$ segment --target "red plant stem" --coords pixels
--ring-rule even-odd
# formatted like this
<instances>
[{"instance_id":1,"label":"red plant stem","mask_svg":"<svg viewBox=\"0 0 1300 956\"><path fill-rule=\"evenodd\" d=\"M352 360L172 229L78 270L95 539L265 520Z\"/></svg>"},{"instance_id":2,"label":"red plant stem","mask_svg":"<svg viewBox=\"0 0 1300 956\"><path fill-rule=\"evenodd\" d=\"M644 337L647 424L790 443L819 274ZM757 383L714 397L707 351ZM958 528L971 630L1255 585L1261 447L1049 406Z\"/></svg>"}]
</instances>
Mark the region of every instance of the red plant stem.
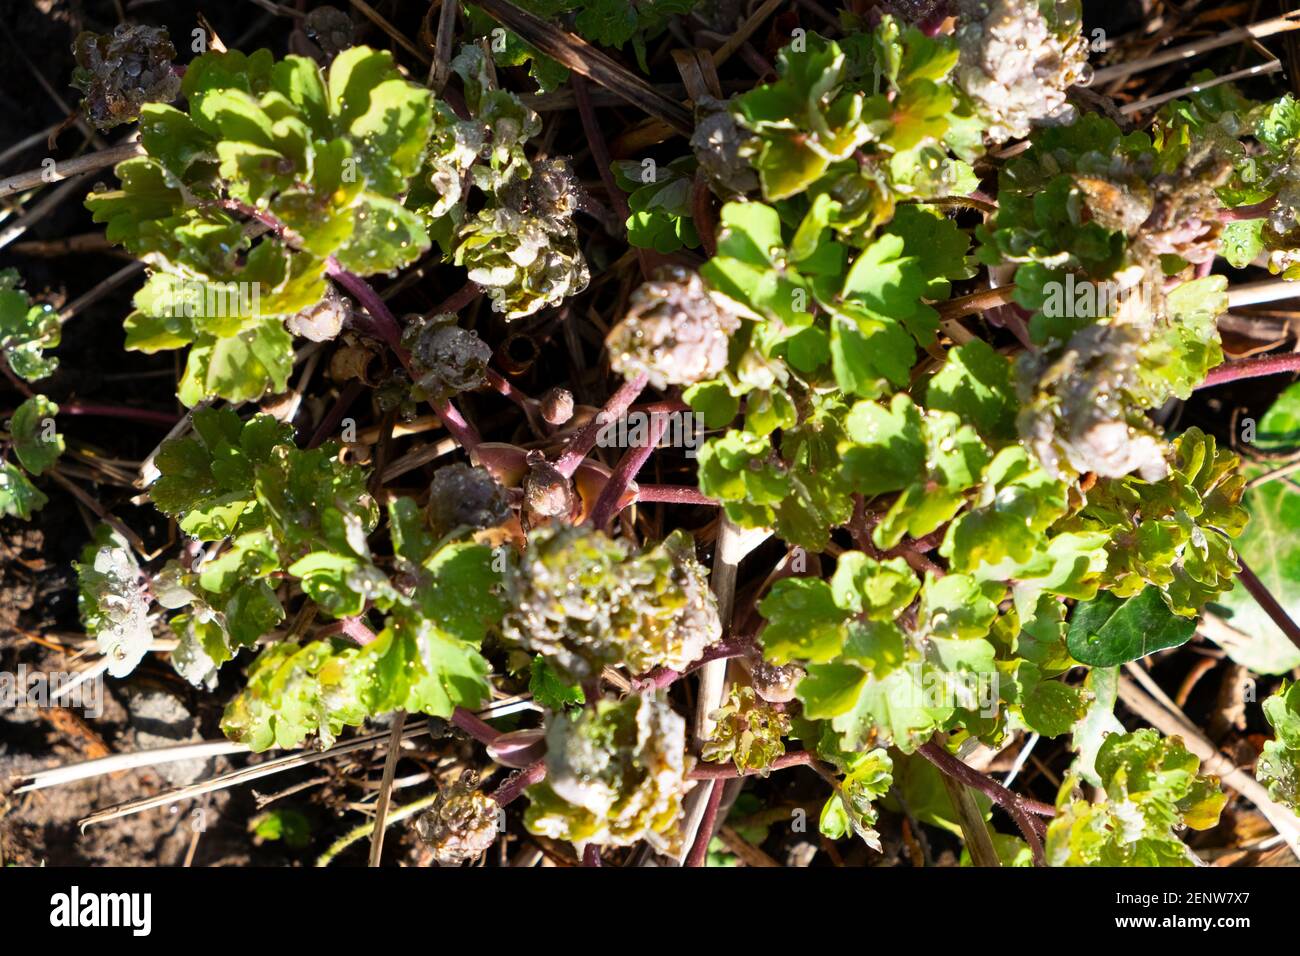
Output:
<instances>
[{"instance_id":1,"label":"red plant stem","mask_svg":"<svg viewBox=\"0 0 1300 956\"><path fill-rule=\"evenodd\" d=\"M668 414L678 412L692 412L691 406L682 400L669 398L657 401L630 405L626 411L633 412L642 412L648 415L655 414Z\"/></svg>"},{"instance_id":2,"label":"red plant stem","mask_svg":"<svg viewBox=\"0 0 1300 956\"><path fill-rule=\"evenodd\" d=\"M638 485L637 501L643 503L659 503L686 504L706 506L718 506L719 502L699 492L697 488L689 486L677 486L657 484Z\"/></svg>"},{"instance_id":3,"label":"red plant stem","mask_svg":"<svg viewBox=\"0 0 1300 956\"><path fill-rule=\"evenodd\" d=\"M985 319L993 323L1001 325L1013 333L1022 346L1026 349L1033 349L1033 344L1028 331L1027 320L1028 314L1023 312L1014 302L989 310L985 315Z\"/></svg>"},{"instance_id":4,"label":"red plant stem","mask_svg":"<svg viewBox=\"0 0 1300 956\"><path fill-rule=\"evenodd\" d=\"M716 240L717 220L712 203L712 195L704 170L697 170L692 189L692 209L693 221L705 252L710 258L716 254L717 244Z\"/></svg>"},{"instance_id":5,"label":"red plant stem","mask_svg":"<svg viewBox=\"0 0 1300 956\"><path fill-rule=\"evenodd\" d=\"M489 368L486 371L486 376L489 386L522 409L528 410L535 401L515 387L505 378L493 369Z\"/></svg>"},{"instance_id":6,"label":"red plant stem","mask_svg":"<svg viewBox=\"0 0 1300 956\"><path fill-rule=\"evenodd\" d=\"M359 617L344 617L335 622L320 629L316 633L317 639L337 634L342 634L351 639L360 646L366 646L378 638Z\"/></svg>"},{"instance_id":7,"label":"red plant stem","mask_svg":"<svg viewBox=\"0 0 1300 956\"><path fill-rule=\"evenodd\" d=\"M600 854L600 849L597 845L589 844L584 849L581 864L584 867L601 867L602 865Z\"/></svg>"},{"instance_id":8,"label":"red plant stem","mask_svg":"<svg viewBox=\"0 0 1300 956\"><path fill-rule=\"evenodd\" d=\"M578 467L594 447L601 431L606 425L618 420L641 393L647 384L648 376L642 373L624 383L606 403L602 410L592 417L582 429L569 443L555 464L556 469L566 478L572 478Z\"/></svg>"},{"instance_id":9,"label":"red plant stem","mask_svg":"<svg viewBox=\"0 0 1300 956\"><path fill-rule=\"evenodd\" d=\"M1300 353L1290 353L1281 355L1272 355L1232 362L1225 363L1210 371L1202 384L1197 389L1203 389L1238 380L1291 372L1300 371Z\"/></svg>"},{"instance_id":10,"label":"red plant stem","mask_svg":"<svg viewBox=\"0 0 1300 956\"><path fill-rule=\"evenodd\" d=\"M395 353L404 366L409 369L410 354L401 346L401 327L377 291L363 278L343 268L332 255L326 262L326 273L356 298L372 319L376 333Z\"/></svg>"},{"instance_id":11,"label":"red plant stem","mask_svg":"<svg viewBox=\"0 0 1300 956\"><path fill-rule=\"evenodd\" d=\"M167 427L174 426L180 418L177 414L123 406L89 403L74 401L59 404L59 413L63 414L119 418L149 423Z\"/></svg>"},{"instance_id":12,"label":"red plant stem","mask_svg":"<svg viewBox=\"0 0 1300 956\"><path fill-rule=\"evenodd\" d=\"M657 446L668 426L667 418L662 416L651 417L649 431L644 445L630 448L620 460L609 480L602 489L588 520L596 529L604 529L618 512L620 499Z\"/></svg>"},{"instance_id":13,"label":"red plant stem","mask_svg":"<svg viewBox=\"0 0 1300 956\"><path fill-rule=\"evenodd\" d=\"M725 781L718 779L706 785L711 787L695 841L690 850L685 863L686 867L695 868L706 866L708 847L711 842L716 827L720 803L726 786Z\"/></svg>"},{"instance_id":14,"label":"red plant stem","mask_svg":"<svg viewBox=\"0 0 1300 956\"><path fill-rule=\"evenodd\" d=\"M501 735L498 731L464 707L456 707L451 715L450 722L482 744L491 745Z\"/></svg>"},{"instance_id":15,"label":"red plant stem","mask_svg":"<svg viewBox=\"0 0 1300 956\"><path fill-rule=\"evenodd\" d=\"M1005 810L1011 817L1023 834L1031 849L1036 866L1045 866L1045 859L1042 842L1037 827L1028 814L1033 811L1044 816L1055 815L1055 810L1044 804L1028 800L1007 789L988 776L975 770L932 741L918 747L917 752L936 766L939 770L963 784L979 791Z\"/></svg>"},{"instance_id":16,"label":"red plant stem","mask_svg":"<svg viewBox=\"0 0 1300 956\"><path fill-rule=\"evenodd\" d=\"M308 449L316 448L325 441L330 434L337 428L347 411L364 390L365 386L360 380L353 380L341 392L328 413L324 416L312 435L307 445Z\"/></svg>"},{"instance_id":17,"label":"red plant stem","mask_svg":"<svg viewBox=\"0 0 1300 956\"><path fill-rule=\"evenodd\" d=\"M608 195L609 202L619 218L620 227L625 230L630 213L625 194L618 186L614 176L611 157L602 131L596 118L585 80L575 72L571 74L571 83L581 122L599 175Z\"/></svg>"},{"instance_id":18,"label":"red plant stem","mask_svg":"<svg viewBox=\"0 0 1300 956\"><path fill-rule=\"evenodd\" d=\"M708 780L730 779L736 777L758 775L758 770L739 771L734 765L697 764L688 774L689 779ZM814 755L808 751L799 751L785 754L773 761L769 768L770 771L777 771L796 766L808 766L820 770Z\"/></svg>"},{"instance_id":19,"label":"red plant stem","mask_svg":"<svg viewBox=\"0 0 1300 956\"><path fill-rule=\"evenodd\" d=\"M1219 212L1219 220L1227 222L1255 219L1265 217L1277 204L1279 198L1275 195L1256 204L1229 209L1224 209Z\"/></svg>"},{"instance_id":20,"label":"red plant stem","mask_svg":"<svg viewBox=\"0 0 1300 956\"><path fill-rule=\"evenodd\" d=\"M435 400L430 399L430 404L446 429L466 451L472 454L480 443L481 439L474 427L468 424L449 399Z\"/></svg>"},{"instance_id":21,"label":"red plant stem","mask_svg":"<svg viewBox=\"0 0 1300 956\"><path fill-rule=\"evenodd\" d=\"M1238 575L1247 591L1261 608L1287 637L1298 647L1300 647L1300 628L1287 612L1247 564L1239 553L1237 558L1241 568Z\"/></svg>"},{"instance_id":22,"label":"red plant stem","mask_svg":"<svg viewBox=\"0 0 1300 956\"><path fill-rule=\"evenodd\" d=\"M527 788L538 783L545 779L547 772L547 768L544 759L540 759L507 778L490 796L500 806L505 806L521 795Z\"/></svg>"},{"instance_id":23,"label":"red plant stem","mask_svg":"<svg viewBox=\"0 0 1300 956\"><path fill-rule=\"evenodd\" d=\"M448 313L455 314L459 312L478 298L483 292L482 288L470 279L463 286L434 308L431 313L435 315Z\"/></svg>"},{"instance_id":24,"label":"red plant stem","mask_svg":"<svg viewBox=\"0 0 1300 956\"><path fill-rule=\"evenodd\" d=\"M400 344L401 333L399 324L376 291L362 278L345 270L331 257L327 264L327 272L355 296L375 321L375 328L380 337L394 352L405 367L410 370L410 356ZM430 398L429 403L447 430L467 452L473 453L482 439L473 427L467 423L449 399L434 400Z\"/></svg>"},{"instance_id":25,"label":"red plant stem","mask_svg":"<svg viewBox=\"0 0 1300 956\"><path fill-rule=\"evenodd\" d=\"M658 667L634 680L634 684L646 690L658 690L666 688L676 681L714 660L729 659L746 656L756 653L752 640L747 638L728 641L720 641L707 648L700 658L690 664L685 671L679 671L664 667Z\"/></svg>"},{"instance_id":26,"label":"red plant stem","mask_svg":"<svg viewBox=\"0 0 1300 956\"><path fill-rule=\"evenodd\" d=\"M231 198L223 198L204 205L215 205L230 212L236 212L265 226L274 232L286 242L296 248L301 248L302 242L301 237L272 214L247 203Z\"/></svg>"}]
</instances>

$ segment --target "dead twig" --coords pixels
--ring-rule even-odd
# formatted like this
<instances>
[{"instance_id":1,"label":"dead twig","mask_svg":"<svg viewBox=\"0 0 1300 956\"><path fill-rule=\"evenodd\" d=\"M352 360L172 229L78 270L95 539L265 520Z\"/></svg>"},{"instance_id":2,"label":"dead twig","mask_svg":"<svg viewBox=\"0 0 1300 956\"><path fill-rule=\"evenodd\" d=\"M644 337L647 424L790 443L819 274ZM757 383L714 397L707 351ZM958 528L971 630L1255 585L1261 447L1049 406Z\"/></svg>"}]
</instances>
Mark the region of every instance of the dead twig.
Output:
<instances>
[{"instance_id":1,"label":"dead twig","mask_svg":"<svg viewBox=\"0 0 1300 956\"><path fill-rule=\"evenodd\" d=\"M685 107L663 95L651 85L584 40L553 25L505 0L481 0L476 5L504 26L516 33L527 42L574 72L597 83L618 94L628 102L660 120L679 133L689 136L693 130L692 116Z\"/></svg>"}]
</instances>

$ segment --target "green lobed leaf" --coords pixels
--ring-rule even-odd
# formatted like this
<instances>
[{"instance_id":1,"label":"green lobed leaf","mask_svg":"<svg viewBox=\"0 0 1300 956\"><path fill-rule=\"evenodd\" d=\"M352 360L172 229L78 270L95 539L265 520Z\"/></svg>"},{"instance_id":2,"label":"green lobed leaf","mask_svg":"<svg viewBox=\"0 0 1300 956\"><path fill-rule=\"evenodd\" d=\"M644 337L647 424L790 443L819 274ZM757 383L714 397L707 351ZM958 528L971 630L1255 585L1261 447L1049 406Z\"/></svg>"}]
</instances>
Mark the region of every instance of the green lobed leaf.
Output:
<instances>
[{"instance_id":1,"label":"green lobed leaf","mask_svg":"<svg viewBox=\"0 0 1300 956\"><path fill-rule=\"evenodd\" d=\"M1071 654L1080 662L1099 667L1108 667L1139 659L1161 649L1179 646L1189 640L1196 631L1196 620L1177 617L1165 605L1157 588L1147 587L1137 595L1124 599L1106 591L1075 609L1067 636L1067 643Z\"/></svg>"},{"instance_id":2,"label":"green lobed leaf","mask_svg":"<svg viewBox=\"0 0 1300 956\"><path fill-rule=\"evenodd\" d=\"M23 466L31 475L38 476L50 468L64 451L65 445L63 437L54 430L54 419L60 408L43 395L37 395L24 401L14 413L9 425L15 453Z\"/></svg>"}]
</instances>

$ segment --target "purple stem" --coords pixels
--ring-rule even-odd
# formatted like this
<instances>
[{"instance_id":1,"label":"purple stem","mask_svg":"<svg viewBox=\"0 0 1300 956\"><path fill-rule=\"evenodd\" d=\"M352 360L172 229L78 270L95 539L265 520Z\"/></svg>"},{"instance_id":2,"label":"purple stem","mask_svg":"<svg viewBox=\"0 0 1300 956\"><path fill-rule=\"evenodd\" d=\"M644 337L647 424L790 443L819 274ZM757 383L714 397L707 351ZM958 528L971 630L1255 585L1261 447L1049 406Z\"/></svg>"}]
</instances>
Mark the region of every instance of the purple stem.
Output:
<instances>
[{"instance_id":1,"label":"purple stem","mask_svg":"<svg viewBox=\"0 0 1300 956\"><path fill-rule=\"evenodd\" d=\"M321 638L337 634L342 634L351 639L360 646L365 646L373 642L377 639L375 635L359 617L345 617L318 630L315 636Z\"/></svg>"},{"instance_id":2,"label":"purple stem","mask_svg":"<svg viewBox=\"0 0 1300 956\"><path fill-rule=\"evenodd\" d=\"M544 759L540 759L532 764L507 778L491 795L492 799L496 801L499 806L505 806L521 795L527 788L540 782L546 778L547 768Z\"/></svg>"},{"instance_id":3,"label":"purple stem","mask_svg":"<svg viewBox=\"0 0 1300 956\"><path fill-rule=\"evenodd\" d=\"M482 441L474 427L467 423L458 410L449 399L431 400L430 404L446 429L466 451L472 453Z\"/></svg>"},{"instance_id":4,"label":"purple stem","mask_svg":"<svg viewBox=\"0 0 1300 956\"><path fill-rule=\"evenodd\" d=\"M757 775L761 771L755 770L740 771L733 765L698 764L688 774L689 779L708 780L715 780ZM808 751L798 751L785 754L775 759L768 769L774 771L796 766L808 766L818 769L814 755Z\"/></svg>"},{"instance_id":5,"label":"purple stem","mask_svg":"<svg viewBox=\"0 0 1300 956\"><path fill-rule=\"evenodd\" d=\"M616 183L613 171L613 165L603 133L595 116L585 80L575 72L571 74L571 83L581 122L599 175L608 195L609 201L624 229L630 214L626 196Z\"/></svg>"},{"instance_id":6,"label":"purple stem","mask_svg":"<svg viewBox=\"0 0 1300 956\"><path fill-rule=\"evenodd\" d=\"M707 853L716 827L720 803L726 786L724 781L719 779L706 784L711 787L695 841L690 850L685 863L686 867L693 868L704 867L707 861Z\"/></svg>"},{"instance_id":7,"label":"purple stem","mask_svg":"<svg viewBox=\"0 0 1300 956\"><path fill-rule=\"evenodd\" d=\"M228 211L239 213L266 226L292 246L301 247L301 237L270 213L245 202L230 198L215 200L210 203Z\"/></svg>"},{"instance_id":8,"label":"purple stem","mask_svg":"<svg viewBox=\"0 0 1300 956\"><path fill-rule=\"evenodd\" d=\"M1210 371L1205 380L1198 388L1202 389L1238 380L1296 371L1300 371L1300 353L1290 353L1281 355L1273 355L1239 361L1225 363Z\"/></svg>"},{"instance_id":9,"label":"purple stem","mask_svg":"<svg viewBox=\"0 0 1300 956\"><path fill-rule=\"evenodd\" d=\"M712 194L708 186L706 175L702 169L697 171L692 188L692 207L693 221L705 252L710 257L716 254L717 219L712 203Z\"/></svg>"},{"instance_id":10,"label":"purple stem","mask_svg":"<svg viewBox=\"0 0 1300 956\"><path fill-rule=\"evenodd\" d=\"M643 503L660 503L685 504L707 506L718 506L719 502L699 492L697 488L689 486L677 486L657 484L638 485L637 501Z\"/></svg>"},{"instance_id":11,"label":"purple stem","mask_svg":"<svg viewBox=\"0 0 1300 956\"><path fill-rule=\"evenodd\" d=\"M179 419L177 414L123 406L78 402L60 403L59 410L61 414L95 416L127 419L170 427L175 425Z\"/></svg>"},{"instance_id":12,"label":"purple stem","mask_svg":"<svg viewBox=\"0 0 1300 956\"><path fill-rule=\"evenodd\" d=\"M484 745L491 745L500 736L499 732L473 713L462 707L456 707L450 718L451 723Z\"/></svg>"},{"instance_id":13,"label":"purple stem","mask_svg":"<svg viewBox=\"0 0 1300 956\"><path fill-rule=\"evenodd\" d=\"M1275 195L1256 204L1221 210L1219 214L1220 220L1226 222L1248 220L1261 218L1268 214L1278 203L1278 197Z\"/></svg>"},{"instance_id":14,"label":"purple stem","mask_svg":"<svg viewBox=\"0 0 1300 956\"><path fill-rule=\"evenodd\" d=\"M1249 594L1285 635L1289 639L1300 648L1300 628L1287 612L1247 564L1239 553L1237 558L1241 569L1238 575Z\"/></svg>"},{"instance_id":15,"label":"purple stem","mask_svg":"<svg viewBox=\"0 0 1300 956\"><path fill-rule=\"evenodd\" d=\"M376 290L363 278L343 268L332 255L326 262L326 272L340 285L353 295L372 318L375 330L381 339L392 348L404 367L409 367L410 356L401 345L401 327Z\"/></svg>"},{"instance_id":16,"label":"purple stem","mask_svg":"<svg viewBox=\"0 0 1300 956\"><path fill-rule=\"evenodd\" d=\"M556 469L566 478L572 478L578 467L591 451L605 425L616 421L623 415L645 388L649 377L643 373L624 383L610 398L600 412L593 416L582 429L569 443L555 464Z\"/></svg>"},{"instance_id":17,"label":"purple stem","mask_svg":"<svg viewBox=\"0 0 1300 956\"><path fill-rule=\"evenodd\" d=\"M582 867L601 867L602 865L600 854L600 848L593 844L588 844L584 849L582 857Z\"/></svg>"},{"instance_id":18,"label":"purple stem","mask_svg":"<svg viewBox=\"0 0 1300 956\"><path fill-rule=\"evenodd\" d=\"M1055 809L1017 795L986 775L970 767L932 741L918 747L917 752L943 772L957 781L982 793L1008 813L1021 831L1030 846L1036 866L1046 866L1042 842L1037 827L1028 814L1032 812L1045 816L1055 815Z\"/></svg>"},{"instance_id":19,"label":"purple stem","mask_svg":"<svg viewBox=\"0 0 1300 956\"><path fill-rule=\"evenodd\" d=\"M510 382L492 368L487 368L486 373L487 384L504 397L508 399L522 409L527 410L533 400L521 391L513 386Z\"/></svg>"},{"instance_id":20,"label":"purple stem","mask_svg":"<svg viewBox=\"0 0 1300 956\"><path fill-rule=\"evenodd\" d=\"M649 434L644 445L630 448L620 460L609 480L602 489L588 520L595 528L603 530L618 512L620 499L659 443L668 425L667 417L651 417Z\"/></svg>"},{"instance_id":21,"label":"purple stem","mask_svg":"<svg viewBox=\"0 0 1300 956\"><path fill-rule=\"evenodd\" d=\"M471 280L466 282L463 286L434 308L431 314L458 313L482 295L483 289L477 284Z\"/></svg>"},{"instance_id":22,"label":"purple stem","mask_svg":"<svg viewBox=\"0 0 1300 956\"><path fill-rule=\"evenodd\" d=\"M410 354L400 345L401 333L400 325L377 292L362 278L342 268L332 256L327 262L327 272L346 289L355 296L374 320L375 329L379 336L394 352L405 368L410 369ZM468 424L449 399L434 400L430 399L429 403L447 430L467 452L472 453L482 440L474 428Z\"/></svg>"},{"instance_id":23,"label":"purple stem","mask_svg":"<svg viewBox=\"0 0 1300 956\"><path fill-rule=\"evenodd\" d=\"M683 677L688 675L711 661L744 657L757 652L751 639L737 639L730 641L720 641L707 648L700 658L690 664L685 671L679 671L664 667L658 667L634 680L635 684L649 690L658 690L666 688Z\"/></svg>"},{"instance_id":24,"label":"purple stem","mask_svg":"<svg viewBox=\"0 0 1300 956\"><path fill-rule=\"evenodd\" d=\"M1020 307L1012 303L989 310L984 316L995 325L1000 325L1013 333L1022 346L1028 349L1033 349L1033 344L1029 334L1026 320L1028 316Z\"/></svg>"}]
</instances>

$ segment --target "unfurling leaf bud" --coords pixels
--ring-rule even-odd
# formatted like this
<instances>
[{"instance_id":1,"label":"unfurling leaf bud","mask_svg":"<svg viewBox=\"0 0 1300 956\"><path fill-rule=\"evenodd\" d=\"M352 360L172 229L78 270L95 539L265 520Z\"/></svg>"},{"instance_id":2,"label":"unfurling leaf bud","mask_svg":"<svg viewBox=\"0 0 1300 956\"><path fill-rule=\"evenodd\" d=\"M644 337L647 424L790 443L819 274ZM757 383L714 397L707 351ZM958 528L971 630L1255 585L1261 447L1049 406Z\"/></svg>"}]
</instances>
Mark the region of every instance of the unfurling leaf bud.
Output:
<instances>
[{"instance_id":1,"label":"unfurling leaf bud","mask_svg":"<svg viewBox=\"0 0 1300 956\"><path fill-rule=\"evenodd\" d=\"M764 700L774 703L786 703L792 701L796 695L795 691L798 684L806 675L806 671L797 664L776 665L762 659L755 661L744 661L750 672L754 690Z\"/></svg>"},{"instance_id":2,"label":"unfurling leaf bud","mask_svg":"<svg viewBox=\"0 0 1300 956\"><path fill-rule=\"evenodd\" d=\"M568 422L572 417L574 409L574 399L571 392L564 388L556 387L547 391L540 400L540 410L543 418L549 425L560 426Z\"/></svg>"},{"instance_id":3,"label":"unfurling leaf bud","mask_svg":"<svg viewBox=\"0 0 1300 956\"><path fill-rule=\"evenodd\" d=\"M443 314L426 318L417 317L408 324L402 335L402 345L410 351L417 388L430 398L436 400L447 399L458 392L475 388L483 383L492 351L476 333L458 326L454 315Z\"/></svg>"},{"instance_id":4,"label":"unfurling leaf bud","mask_svg":"<svg viewBox=\"0 0 1300 956\"><path fill-rule=\"evenodd\" d=\"M427 510L429 527L438 536L446 535L461 526L476 529L495 527L507 519L510 511L508 497L505 490L486 469L459 463L441 467L434 473Z\"/></svg>"},{"instance_id":5,"label":"unfurling leaf bud","mask_svg":"<svg viewBox=\"0 0 1300 956\"><path fill-rule=\"evenodd\" d=\"M680 849L682 804L691 762L685 752L685 721L663 700L647 696L631 696L620 702L604 701L573 716L557 715L549 724L547 735L547 779L526 791L531 803L525 814L525 824L531 833L567 840L581 848L587 845L628 846L644 840L661 853L673 853Z\"/></svg>"},{"instance_id":6,"label":"unfurling leaf bud","mask_svg":"<svg viewBox=\"0 0 1300 956\"><path fill-rule=\"evenodd\" d=\"M73 50L77 65L72 74L71 85L84 93L82 108L87 118L97 129L106 129L138 119L141 107L148 102L168 102L180 95L181 81L171 68L176 52L165 29L145 26L118 25L112 36L83 32L75 40Z\"/></svg>"},{"instance_id":7,"label":"unfurling leaf bud","mask_svg":"<svg viewBox=\"0 0 1300 956\"><path fill-rule=\"evenodd\" d=\"M476 859L492 845L496 838L499 806L495 800L477 789L477 774L469 771L448 788L440 793L431 808L416 819L416 831L421 840L432 848L435 862L440 866L458 866Z\"/></svg>"},{"instance_id":8,"label":"unfurling leaf bud","mask_svg":"<svg viewBox=\"0 0 1300 956\"><path fill-rule=\"evenodd\" d=\"M311 10L303 20L302 28L308 37L314 40L324 54L327 60L332 61L339 53L355 44L354 28L351 18L344 11L332 6L321 6Z\"/></svg>"},{"instance_id":9,"label":"unfurling leaf bud","mask_svg":"<svg viewBox=\"0 0 1300 956\"><path fill-rule=\"evenodd\" d=\"M709 716L716 724L713 735L704 742L701 753L703 759L710 762L732 762L740 772L755 771L766 775L773 761L785 753L783 737L791 731L791 719L788 715L759 696L752 686L734 686L728 702Z\"/></svg>"},{"instance_id":10,"label":"unfurling leaf bud","mask_svg":"<svg viewBox=\"0 0 1300 956\"><path fill-rule=\"evenodd\" d=\"M567 516L571 514L576 500L570 481L538 451L529 452L527 461L529 467L522 483L525 510L528 516L546 518Z\"/></svg>"},{"instance_id":11,"label":"unfurling leaf bud","mask_svg":"<svg viewBox=\"0 0 1300 956\"><path fill-rule=\"evenodd\" d=\"M730 336L739 326L738 318L720 306L708 292L698 274L679 267L670 267L657 273L654 279L641 285L632 295L627 313L606 339L613 369L629 378L645 372L652 386L661 390L670 385L688 385L717 376L726 366Z\"/></svg>"},{"instance_id":12,"label":"unfurling leaf bud","mask_svg":"<svg viewBox=\"0 0 1300 956\"><path fill-rule=\"evenodd\" d=\"M351 316L352 308L351 301L331 289L321 301L289 317L285 323L290 332L314 342L330 341L339 335L345 323Z\"/></svg>"}]
</instances>

